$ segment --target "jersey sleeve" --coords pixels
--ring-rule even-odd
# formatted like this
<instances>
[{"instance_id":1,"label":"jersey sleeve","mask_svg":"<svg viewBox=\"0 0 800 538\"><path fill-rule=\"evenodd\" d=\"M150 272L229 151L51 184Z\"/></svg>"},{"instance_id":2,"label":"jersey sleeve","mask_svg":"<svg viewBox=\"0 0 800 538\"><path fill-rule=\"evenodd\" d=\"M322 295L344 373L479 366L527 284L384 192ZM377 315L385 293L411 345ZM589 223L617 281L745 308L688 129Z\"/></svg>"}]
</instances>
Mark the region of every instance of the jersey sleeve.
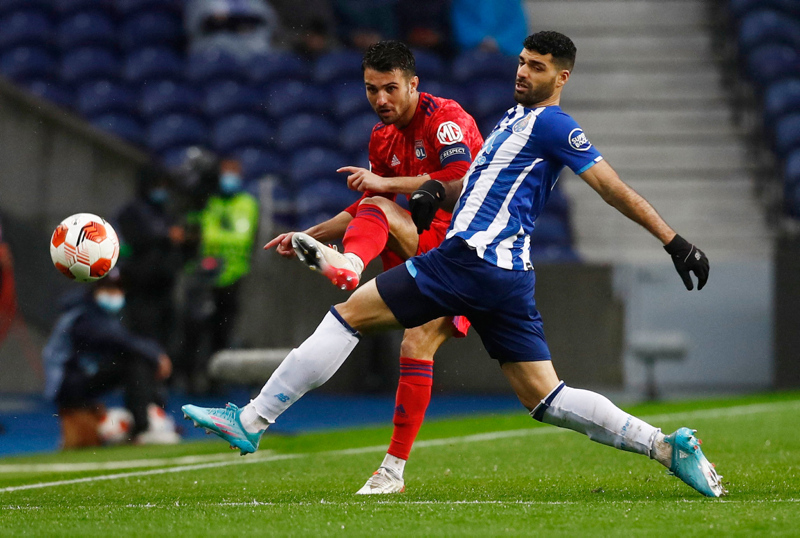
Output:
<instances>
[{"instance_id":1,"label":"jersey sleeve","mask_svg":"<svg viewBox=\"0 0 800 538\"><path fill-rule=\"evenodd\" d=\"M542 140L545 150L551 157L567 166L576 174L581 174L603 159L602 155L592 144L576 121L566 113L560 112L549 117L544 123L544 129L542 133Z\"/></svg>"},{"instance_id":2,"label":"jersey sleeve","mask_svg":"<svg viewBox=\"0 0 800 538\"><path fill-rule=\"evenodd\" d=\"M466 112L456 106L448 105L437 108L428 124L428 130L426 134L429 142L433 147L439 159L441 170L430 174L433 179L447 181L461 178L466 172L474 156L471 149L473 139L480 136L474 121Z\"/></svg>"},{"instance_id":3,"label":"jersey sleeve","mask_svg":"<svg viewBox=\"0 0 800 538\"><path fill-rule=\"evenodd\" d=\"M381 124L377 124L373 129L368 148L368 155L370 171L381 177L393 177L389 163L385 162L385 157L381 157L383 146L384 146L383 139L377 134L381 128Z\"/></svg>"}]
</instances>

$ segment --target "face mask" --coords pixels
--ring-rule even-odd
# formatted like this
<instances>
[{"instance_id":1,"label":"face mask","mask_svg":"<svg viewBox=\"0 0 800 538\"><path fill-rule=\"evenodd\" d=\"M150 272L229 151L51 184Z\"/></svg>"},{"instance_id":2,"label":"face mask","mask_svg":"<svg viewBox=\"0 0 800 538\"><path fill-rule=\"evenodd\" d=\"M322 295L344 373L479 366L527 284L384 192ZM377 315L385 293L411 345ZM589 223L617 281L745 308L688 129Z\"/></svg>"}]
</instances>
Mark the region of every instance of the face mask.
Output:
<instances>
[{"instance_id":1,"label":"face mask","mask_svg":"<svg viewBox=\"0 0 800 538\"><path fill-rule=\"evenodd\" d=\"M125 304L125 298L124 294L112 294L104 292L98 292L95 296L96 303L105 311L110 314L118 314Z\"/></svg>"},{"instance_id":2,"label":"face mask","mask_svg":"<svg viewBox=\"0 0 800 538\"><path fill-rule=\"evenodd\" d=\"M227 172L220 175L219 185L221 192L228 195L236 193L240 191L242 187L242 179L238 174L231 172Z\"/></svg>"},{"instance_id":3,"label":"face mask","mask_svg":"<svg viewBox=\"0 0 800 538\"><path fill-rule=\"evenodd\" d=\"M167 189L163 187L157 187L148 191L148 196L149 200L155 204L159 205L163 204L167 202L169 198L169 193Z\"/></svg>"}]
</instances>

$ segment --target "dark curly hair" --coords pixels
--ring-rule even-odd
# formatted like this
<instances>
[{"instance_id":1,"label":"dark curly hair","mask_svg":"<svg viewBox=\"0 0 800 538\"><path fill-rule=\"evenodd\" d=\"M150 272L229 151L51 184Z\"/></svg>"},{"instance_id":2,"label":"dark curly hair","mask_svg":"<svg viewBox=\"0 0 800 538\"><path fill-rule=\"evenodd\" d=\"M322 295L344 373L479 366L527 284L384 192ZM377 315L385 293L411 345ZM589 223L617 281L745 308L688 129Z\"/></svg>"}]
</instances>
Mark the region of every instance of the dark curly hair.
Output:
<instances>
[{"instance_id":1,"label":"dark curly hair","mask_svg":"<svg viewBox=\"0 0 800 538\"><path fill-rule=\"evenodd\" d=\"M415 76L415 60L412 52L404 43L393 40L385 40L374 44L369 47L364 54L362 62L362 72L369 68L379 72L386 73L397 69L401 70L408 78Z\"/></svg>"},{"instance_id":2,"label":"dark curly hair","mask_svg":"<svg viewBox=\"0 0 800 538\"><path fill-rule=\"evenodd\" d=\"M554 64L558 69L572 71L575 61L577 50L572 40L565 35L555 31L541 31L528 36L523 42L524 48L530 51L534 51L542 55L552 54Z\"/></svg>"}]
</instances>

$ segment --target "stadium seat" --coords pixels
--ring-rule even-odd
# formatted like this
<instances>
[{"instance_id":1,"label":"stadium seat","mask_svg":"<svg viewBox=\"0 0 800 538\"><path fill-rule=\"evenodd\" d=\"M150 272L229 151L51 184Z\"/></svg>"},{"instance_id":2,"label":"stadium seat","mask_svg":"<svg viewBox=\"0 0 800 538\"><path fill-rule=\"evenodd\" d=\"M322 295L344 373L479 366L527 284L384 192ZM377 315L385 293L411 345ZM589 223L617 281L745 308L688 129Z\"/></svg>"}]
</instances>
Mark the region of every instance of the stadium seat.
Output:
<instances>
[{"instance_id":1,"label":"stadium seat","mask_svg":"<svg viewBox=\"0 0 800 538\"><path fill-rule=\"evenodd\" d=\"M56 81L50 80L34 80L27 82L24 86L32 94L52 102L55 104L64 108L72 108L74 104L74 96L72 92Z\"/></svg>"},{"instance_id":2,"label":"stadium seat","mask_svg":"<svg viewBox=\"0 0 800 538\"><path fill-rule=\"evenodd\" d=\"M182 21L178 15L172 13L160 11L146 11L135 15L124 21L120 28L120 43L124 49L129 51L139 48L154 46L162 46L177 47L183 42L184 36Z\"/></svg>"},{"instance_id":3,"label":"stadium seat","mask_svg":"<svg viewBox=\"0 0 800 538\"><path fill-rule=\"evenodd\" d=\"M360 198L361 193L349 189L344 181L321 180L310 183L299 190L296 197L295 205L299 220L302 220L310 215L313 219L315 215L322 213L335 215L353 203Z\"/></svg>"},{"instance_id":4,"label":"stadium seat","mask_svg":"<svg viewBox=\"0 0 800 538\"><path fill-rule=\"evenodd\" d=\"M144 132L138 121L130 115L113 113L99 116L91 120L91 124L108 132L128 142L138 145L142 145L144 141Z\"/></svg>"},{"instance_id":5,"label":"stadium seat","mask_svg":"<svg viewBox=\"0 0 800 538\"><path fill-rule=\"evenodd\" d=\"M129 82L140 83L165 80L180 81L184 80L184 71L185 67L183 59L171 49L166 47L149 47L131 52L125 60L124 75Z\"/></svg>"},{"instance_id":6,"label":"stadium seat","mask_svg":"<svg viewBox=\"0 0 800 538\"><path fill-rule=\"evenodd\" d=\"M795 0L729 0L728 4L728 8L734 20L739 20L752 11L759 9L773 9L785 13L800 16L800 7Z\"/></svg>"},{"instance_id":7,"label":"stadium seat","mask_svg":"<svg viewBox=\"0 0 800 538\"><path fill-rule=\"evenodd\" d=\"M784 185L788 193L788 189L797 189L800 185L800 148L799 148L792 151L787 157L784 166Z\"/></svg>"},{"instance_id":8,"label":"stadium seat","mask_svg":"<svg viewBox=\"0 0 800 538\"><path fill-rule=\"evenodd\" d=\"M344 122L356 115L365 112L372 112L372 108L366 96L366 92L363 85L347 84L343 84L334 89L333 106L333 111L335 115L340 122Z\"/></svg>"},{"instance_id":9,"label":"stadium seat","mask_svg":"<svg viewBox=\"0 0 800 538\"><path fill-rule=\"evenodd\" d=\"M39 10L26 10L9 13L0 19L0 51L5 51L13 48L25 46L48 47L52 45L53 26L47 14Z\"/></svg>"},{"instance_id":10,"label":"stadium seat","mask_svg":"<svg viewBox=\"0 0 800 538\"><path fill-rule=\"evenodd\" d=\"M109 14L114 14L114 7L111 0L51 0L54 10L63 18L68 17L78 12L85 11L99 10Z\"/></svg>"},{"instance_id":11,"label":"stadium seat","mask_svg":"<svg viewBox=\"0 0 800 538\"><path fill-rule=\"evenodd\" d=\"M480 80L493 79L504 81L508 84L512 81L517 67L517 59L506 55L478 50L473 50L461 54L454 60L452 68L452 76L455 82L460 83L472 84Z\"/></svg>"},{"instance_id":12,"label":"stadium seat","mask_svg":"<svg viewBox=\"0 0 800 538\"><path fill-rule=\"evenodd\" d=\"M784 157L794 150L800 148L800 113L794 113L783 117L776 122L775 127L775 148L777 153L780 157Z\"/></svg>"},{"instance_id":13,"label":"stadium seat","mask_svg":"<svg viewBox=\"0 0 800 538\"><path fill-rule=\"evenodd\" d=\"M233 80L244 83L247 81L247 71L236 57L220 49L208 49L191 53L188 57L186 73L188 79L196 83L207 84L213 81L224 80Z\"/></svg>"},{"instance_id":14,"label":"stadium seat","mask_svg":"<svg viewBox=\"0 0 800 538\"><path fill-rule=\"evenodd\" d=\"M78 91L76 102L76 107L79 112L88 118L92 118L110 113L123 113L134 116L137 112L137 96L129 89L117 83L109 81L99 81L81 85Z\"/></svg>"},{"instance_id":15,"label":"stadium seat","mask_svg":"<svg viewBox=\"0 0 800 538\"><path fill-rule=\"evenodd\" d=\"M238 149L249 146L268 146L274 144L274 130L261 116L242 114L236 114L224 118L216 122L213 131L213 149L221 155L231 154Z\"/></svg>"},{"instance_id":16,"label":"stadium seat","mask_svg":"<svg viewBox=\"0 0 800 538\"><path fill-rule=\"evenodd\" d=\"M738 34L739 47L741 51L747 51L760 45L769 43L789 45L795 47L800 47L800 23L788 15L771 10L759 10L747 14L743 17Z\"/></svg>"},{"instance_id":17,"label":"stadium seat","mask_svg":"<svg viewBox=\"0 0 800 538\"><path fill-rule=\"evenodd\" d=\"M314 85L292 80L285 80L267 86L259 90L266 100L267 112L271 118L280 119L290 115L302 113L312 113L325 114L329 112L329 103L330 97L325 91Z\"/></svg>"},{"instance_id":18,"label":"stadium seat","mask_svg":"<svg viewBox=\"0 0 800 538\"><path fill-rule=\"evenodd\" d=\"M745 64L748 76L756 85L762 88L779 79L795 76L800 76L800 50L787 45L774 44L767 44L756 48L747 55Z\"/></svg>"},{"instance_id":19,"label":"stadium seat","mask_svg":"<svg viewBox=\"0 0 800 538\"><path fill-rule=\"evenodd\" d=\"M780 116L795 112L800 112L800 78L792 78L778 81L774 83L767 88L764 98L764 119L765 125L771 128Z\"/></svg>"},{"instance_id":20,"label":"stadium seat","mask_svg":"<svg viewBox=\"0 0 800 538\"><path fill-rule=\"evenodd\" d=\"M374 113L370 111L354 117L345 123L342 128L339 137L340 146L344 151L355 154L368 148L372 130L379 121Z\"/></svg>"},{"instance_id":21,"label":"stadium seat","mask_svg":"<svg viewBox=\"0 0 800 538\"><path fill-rule=\"evenodd\" d=\"M341 167L349 164L349 159L343 153L325 148L310 148L296 151L291 157L289 165L289 178L293 184L300 185L316 180L325 178L335 180L338 178L337 169Z\"/></svg>"},{"instance_id":22,"label":"stadium seat","mask_svg":"<svg viewBox=\"0 0 800 538\"><path fill-rule=\"evenodd\" d=\"M153 120L170 113L178 113L199 114L201 110L201 97L192 87L179 82L169 81L163 81L145 85L142 89L140 99L140 114L149 120Z\"/></svg>"},{"instance_id":23,"label":"stadium seat","mask_svg":"<svg viewBox=\"0 0 800 538\"><path fill-rule=\"evenodd\" d=\"M448 74L444 63L441 57L433 53L419 49L414 49L414 54L416 73L419 77L421 81L435 81L444 80Z\"/></svg>"},{"instance_id":24,"label":"stadium seat","mask_svg":"<svg viewBox=\"0 0 800 538\"><path fill-rule=\"evenodd\" d=\"M472 86L473 98L469 111L473 113L476 118L487 119L493 118L496 123L504 113L510 108L516 106L513 96L514 88L512 84L509 80L486 80L476 83Z\"/></svg>"},{"instance_id":25,"label":"stadium seat","mask_svg":"<svg viewBox=\"0 0 800 538\"><path fill-rule=\"evenodd\" d=\"M294 54L286 52L275 52L254 56L247 64L247 73L252 83L256 85L263 85L282 80L289 79L305 81L310 80L312 73L312 67L309 62Z\"/></svg>"},{"instance_id":26,"label":"stadium seat","mask_svg":"<svg viewBox=\"0 0 800 538\"><path fill-rule=\"evenodd\" d=\"M196 147L192 145L179 147L174 147L168 150L163 151L160 155L161 157L161 164L170 170L174 170L180 168L186 160L188 149Z\"/></svg>"},{"instance_id":27,"label":"stadium seat","mask_svg":"<svg viewBox=\"0 0 800 538\"><path fill-rule=\"evenodd\" d=\"M492 114L476 120L480 132L484 139L491 133L501 118L503 116Z\"/></svg>"},{"instance_id":28,"label":"stadium seat","mask_svg":"<svg viewBox=\"0 0 800 538\"><path fill-rule=\"evenodd\" d=\"M118 42L117 29L110 17L99 11L88 11L76 13L63 19L56 30L57 42L61 49L65 51L82 47L96 46L112 49L116 47Z\"/></svg>"},{"instance_id":29,"label":"stadium seat","mask_svg":"<svg viewBox=\"0 0 800 538\"><path fill-rule=\"evenodd\" d=\"M208 130L204 122L194 116L183 114L172 114L151 122L147 131L147 146L153 151L159 154L163 154L168 150L179 147L194 146L206 146L209 139Z\"/></svg>"},{"instance_id":30,"label":"stadium seat","mask_svg":"<svg viewBox=\"0 0 800 538\"><path fill-rule=\"evenodd\" d=\"M108 49L89 47L85 47L68 52L63 56L61 66L61 76L63 81L73 84L87 83L96 80L115 80L119 78L120 70L120 63L116 55Z\"/></svg>"},{"instance_id":31,"label":"stadium seat","mask_svg":"<svg viewBox=\"0 0 800 538\"><path fill-rule=\"evenodd\" d=\"M273 222L285 229L307 229L305 228L299 228L297 224L294 193L284 185L275 182L271 185L272 213Z\"/></svg>"},{"instance_id":32,"label":"stadium seat","mask_svg":"<svg viewBox=\"0 0 800 538\"><path fill-rule=\"evenodd\" d=\"M247 180L251 181L260 179L267 175L276 175L281 176L285 174L285 161L279 153L262 147L244 147L233 152L232 157L239 161L242 167L243 177Z\"/></svg>"},{"instance_id":33,"label":"stadium seat","mask_svg":"<svg viewBox=\"0 0 800 538\"><path fill-rule=\"evenodd\" d=\"M550 214L543 214L536 220L534 232L531 235L531 244L539 246L548 245L554 245L567 246L571 245L571 234L568 222L567 220L556 215Z\"/></svg>"},{"instance_id":34,"label":"stadium seat","mask_svg":"<svg viewBox=\"0 0 800 538\"><path fill-rule=\"evenodd\" d=\"M0 0L0 19L12 13L19 11L38 11L47 16L52 15L52 4L51 0Z\"/></svg>"},{"instance_id":35,"label":"stadium seat","mask_svg":"<svg viewBox=\"0 0 800 538\"><path fill-rule=\"evenodd\" d=\"M131 17L139 13L147 11L166 11L181 15L182 11L184 0L113 0L116 9L122 18L126 18Z\"/></svg>"},{"instance_id":36,"label":"stadium seat","mask_svg":"<svg viewBox=\"0 0 800 538\"><path fill-rule=\"evenodd\" d=\"M204 111L209 118L216 120L224 116L236 113L261 114L266 114L265 98L253 88L235 81L228 80L214 83L207 87L204 102Z\"/></svg>"},{"instance_id":37,"label":"stadium seat","mask_svg":"<svg viewBox=\"0 0 800 538\"><path fill-rule=\"evenodd\" d=\"M454 100L465 110L470 110L472 105L473 97L472 92L461 85L444 83L432 80L420 80L419 90L438 97Z\"/></svg>"},{"instance_id":38,"label":"stadium seat","mask_svg":"<svg viewBox=\"0 0 800 538\"><path fill-rule=\"evenodd\" d=\"M558 263L580 263L581 259L575 251L570 245L532 245L531 250L531 256L532 262L535 266L543 264Z\"/></svg>"},{"instance_id":39,"label":"stadium seat","mask_svg":"<svg viewBox=\"0 0 800 538\"><path fill-rule=\"evenodd\" d=\"M343 81L352 81L363 80L361 68L362 58L362 54L358 51L347 49L326 53L317 59L314 66L314 78L316 82L328 85L332 83Z\"/></svg>"},{"instance_id":40,"label":"stadium seat","mask_svg":"<svg viewBox=\"0 0 800 538\"><path fill-rule=\"evenodd\" d=\"M282 152L290 153L303 148L314 146L334 149L338 148L338 130L334 124L320 115L300 114L287 117L280 123L277 136L277 146Z\"/></svg>"},{"instance_id":41,"label":"stadium seat","mask_svg":"<svg viewBox=\"0 0 800 538\"><path fill-rule=\"evenodd\" d=\"M19 83L32 80L50 79L55 78L58 72L58 65L53 55L45 49L33 47L21 47L2 53L0 57L0 73L10 79Z\"/></svg>"}]
</instances>

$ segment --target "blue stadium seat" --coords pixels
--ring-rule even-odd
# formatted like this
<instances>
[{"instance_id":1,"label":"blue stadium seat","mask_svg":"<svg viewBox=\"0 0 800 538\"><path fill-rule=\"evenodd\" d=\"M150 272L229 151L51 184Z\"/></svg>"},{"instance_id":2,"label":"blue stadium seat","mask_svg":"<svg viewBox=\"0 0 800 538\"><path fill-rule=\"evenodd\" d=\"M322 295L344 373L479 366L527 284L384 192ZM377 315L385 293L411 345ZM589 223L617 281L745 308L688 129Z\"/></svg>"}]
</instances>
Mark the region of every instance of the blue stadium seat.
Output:
<instances>
[{"instance_id":1,"label":"blue stadium seat","mask_svg":"<svg viewBox=\"0 0 800 538\"><path fill-rule=\"evenodd\" d=\"M87 11L76 13L61 20L56 31L57 41L62 50L69 50L81 47L94 46L108 48L116 48L118 41L117 31L115 25L109 16L99 11Z\"/></svg>"},{"instance_id":2,"label":"blue stadium seat","mask_svg":"<svg viewBox=\"0 0 800 538\"><path fill-rule=\"evenodd\" d=\"M776 151L780 157L784 157L794 150L800 148L800 113L794 113L783 117L776 122L775 127L775 147Z\"/></svg>"},{"instance_id":3,"label":"blue stadium seat","mask_svg":"<svg viewBox=\"0 0 800 538\"><path fill-rule=\"evenodd\" d=\"M205 84L219 80L235 80L243 83L247 82L247 73L245 68L241 63L238 58L220 49L208 49L191 53L187 60L187 78L193 82Z\"/></svg>"},{"instance_id":4,"label":"blue stadium seat","mask_svg":"<svg viewBox=\"0 0 800 538\"><path fill-rule=\"evenodd\" d=\"M17 11L38 11L48 16L52 15L52 4L51 0L0 0L0 18Z\"/></svg>"},{"instance_id":5,"label":"blue stadium seat","mask_svg":"<svg viewBox=\"0 0 800 538\"><path fill-rule=\"evenodd\" d=\"M209 139L208 130L204 122L194 116L183 114L172 114L151 122L147 131L147 146L153 151L162 155L168 150L180 147L193 146L206 146Z\"/></svg>"},{"instance_id":6,"label":"blue stadium seat","mask_svg":"<svg viewBox=\"0 0 800 538\"><path fill-rule=\"evenodd\" d=\"M166 47L149 47L132 52L128 55L125 62L124 73L126 80L133 83L142 83L150 81L170 80L183 81L185 67L183 59L171 49Z\"/></svg>"},{"instance_id":7,"label":"blue stadium seat","mask_svg":"<svg viewBox=\"0 0 800 538\"><path fill-rule=\"evenodd\" d=\"M779 117L786 114L796 112L800 112L800 78L792 78L778 81L772 84L767 88L764 98L764 116L765 123L768 127L772 127Z\"/></svg>"},{"instance_id":8,"label":"blue stadium seat","mask_svg":"<svg viewBox=\"0 0 800 538\"><path fill-rule=\"evenodd\" d=\"M341 130L339 139L341 148L345 151L355 154L368 148L369 142L373 128L379 122L376 116L373 112L367 112L354 117L345 123Z\"/></svg>"},{"instance_id":9,"label":"blue stadium seat","mask_svg":"<svg viewBox=\"0 0 800 538\"><path fill-rule=\"evenodd\" d=\"M329 110L329 105L330 96L317 86L293 80L285 80L267 86L260 90L266 101L267 111L270 117L280 119L290 115L302 113L311 113L326 114Z\"/></svg>"},{"instance_id":10,"label":"blue stadium seat","mask_svg":"<svg viewBox=\"0 0 800 538\"><path fill-rule=\"evenodd\" d=\"M788 45L768 44L756 48L747 55L745 64L748 76L756 85L762 88L779 79L795 76L800 76L800 50Z\"/></svg>"},{"instance_id":11,"label":"blue stadium seat","mask_svg":"<svg viewBox=\"0 0 800 538\"><path fill-rule=\"evenodd\" d=\"M762 44L771 43L781 43L800 48L800 23L788 15L771 10L760 10L749 13L743 17L738 34L739 49L744 51L749 50Z\"/></svg>"},{"instance_id":12,"label":"blue stadium seat","mask_svg":"<svg viewBox=\"0 0 800 538\"><path fill-rule=\"evenodd\" d=\"M245 147L235 151L231 156L239 161L242 167L243 177L249 181L261 179L266 175L276 175L281 176L286 174L285 161L279 153L262 147Z\"/></svg>"},{"instance_id":13,"label":"blue stadium seat","mask_svg":"<svg viewBox=\"0 0 800 538\"><path fill-rule=\"evenodd\" d=\"M51 0L54 9L62 18L67 17L81 11L99 10L109 14L114 14L114 7L111 0Z\"/></svg>"},{"instance_id":14,"label":"blue stadium seat","mask_svg":"<svg viewBox=\"0 0 800 538\"><path fill-rule=\"evenodd\" d=\"M518 61L516 58L497 53L488 52L479 50L473 50L461 54L454 60L452 68L452 76L456 83L472 84L483 79L495 79L506 82L510 86L515 76Z\"/></svg>"},{"instance_id":15,"label":"blue stadium seat","mask_svg":"<svg viewBox=\"0 0 800 538\"><path fill-rule=\"evenodd\" d=\"M58 65L53 55L45 49L33 47L21 47L2 53L0 57L0 73L12 80L19 83L32 80L47 79L55 78L58 72Z\"/></svg>"},{"instance_id":16,"label":"blue stadium seat","mask_svg":"<svg viewBox=\"0 0 800 538\"><path fill-rule=\"evenodd\" d=\"M180 168L186 160L188 150L196 147L192 145L182 146L172 148L164 151L160 154L161 158L161 162L167 169L172 170Z\"/></svg>"},{"instance_id":17,"label":"blue stadium seat","mask_svg":"<svg viewBox=\"0 0 800 538\"><path fill-rule=\"evenodd\" d=\"M131 90L120 84L109 81L99 81L81 85L78 91L76 103L76 107L79 112L88 118L92 118L109 113L123 113L134 116L137 112L137 97Z\"/></svg>"},{"instance_id":18,"label":"blue stadium seat","mask_svg":"<svg viewBox=\"0 0 800 538\"><path fill-rule=\"evenodd\" d=\"M444 63L441 57L433 53L419 49L415 49L414 54L416 69L416 73L419 77L421 82L435 81L444 80L448 74Z\"/></svg>"},{"instance_id":19,"label":"blue stadium seat","mask_svg":"<svg viewBox=\"0 0 800 538\"><path fill-rule=\"evenodd\" d=\"M570 245L532 245L531 250L531 255L532 263L536 266L543 264L570 263L580 263L581 259L575 251Z\"/></svg>"},{"instance_id":20,"label":"blue stadium seat","mask_svg":"<svg viewBox=\"0 0 800 538\"><path fill-rule=\"evenodd\" d=\"M153 120L170 113L178 113L199 114L201 110L201 97L192 87L179 82L169 81L163 81L152 84L147 84L141 90L139 114L148 119Z\"/></svg>"},{"instance_id":21,"label":"blue stadium seat","mask_svg":"<svg viewBox=\"0 0 800 538\"><path fill-rule=\"evenodd\" d=\"M362 148L358 151L354 152L349 155L349 159L347 163L348 166L355 166L369 169L370 165L369 158L369 152L367 148ZM397 196L396 202L407 209L407 202L404 206L404 201L408 202L405 196Z\"/></svg>"},{"instance_id":22,"label":"blue stadium seat","mask_svg":"<svg viewBox=\"0 0 800 538\"><path fill-rule=\"evenodd\" d=\"M213 149L222 155L228 155L241 148L251 146L268 146L274 143L274 131L270 124L260 116L243 114L236 114L222 119L216 122L213 132Z\"/></svg>"},{"instance_id":23,"label":"blue stadium seat","mask_svg":"<svg viewBox=\"0 0 800 538\"><path fill-rule=\"evenodd\" d=\"M372 112L372 108L366 96L365 88L363 85L349 84L343 84L334 89L333 106L333 111L338 120L342 122L347 121L355 115L366 112Z\"/></svg>"},{"instance_id":24,"label":"blue stadium seat","mask_svg":"<svg viewBox=\"0 0 800 538\"><path fill-rule=\"evenodd\" d=\"M431 81L425 80L420 82L419 90L438 97L454 100L465 110L470 110L472 105L473 97L472 92L461 85L444 83L437 81Z\"/></svg>"},{"instance_id":25,"label":"blue stadium seat","mask_svg":"<svg viewBox=\"0 0 800 538\"><path fill-rule=\"evenodd\" d=\"M119 78L120 70L120 63L116 55L108 49L89 47L85 47L68 52L63 56L61 66L61 76L63 81L73 84L87 83L96 80L115 80Z\"/></svg>"},{"instance_id":26,"label":"blue stadium seat","mask_svg":"<svg viewBox=\"0 0 800 538\"><path fill-rule=\"evenodd\" d=\"M286 79L301 80L306 81L311 79L312 67L310 63L297 55L287 52L275 52L256 56L247 62L247 73L252 83L258 85L263 85Z\"/></svg>"},{"instance_id":27,"label":"blue stadium seat","mask_svg":"<svg viewBox=\"0 0 800 538\"><path fill-rule=\"evenodd\" d=\"M180 45L184 38L184 34L182 22L179 16L173 13L158 11L145 11L131 17L123 22L120 29L120 42L123 48L130 51L134 49L152 46L163 46L176 47Z\"/></svg>"},{"instance_id":28,"label":"blue stadium seat","mask_svg":"<svg viewBox=\"0 0 800 538\"><path fill-rule=\"evenodd\" d=\"M74 97L73 92L56 81L50 80L33 80L28 82L24 86L29 92L37 96L52 102L55 104L64 108L72 108L74 104Z\"/></svg>"},{"instance_id":29,"label":"blue stadium seat","mask_svg":"<svg viewBox=\"0 0 800 538\"><path fill-rule=\"evenodd\" d=\"M480 132L484 139L489 136L497 124L501 117L500 115L491 114L477 120L477 124Z\"/></svg>"},{"instance_id":30,"label":"blue stadium seat","mask_svg":"<svg viewBox=\"0 0 800 538\"><path fill-rule=\"evenodd\" d=\"M300 149L314 146L334 149L338 148L338 128L328 120L318 115L300 114L287 117L280 123L277 136L277 147L283 152L290 153Z\"/></svg>"},{"instance_id":31,"label":"blue stadium seat","mask_svg":"<svg viewBox=\"0 0 800 538\"><path fill-rule=\"evenodd\" d=\"M506 111L516 105L513 96L514 88L511 79L505 80L486 80L472 84L473 98L472 103L469 110L475 117L488 120L494 119L496 123Z\"/></svg>"},{"instance_id":32,"label":"blue stadium seat","mask_svg":"<svg viewBox=\"0 0 800 538\"><path fill-rule=\"evenodd\" d=\"M568 221L556 215L548 214L543 214L536 220L534 232L531 235L531 244L539 246L546 245L556 245L567 246L571 245L571 232L569 226Z\"/></svg>"},{"instance_id":33,"label":"blue stadium seat","mask_svg":"<svg viewBox=\"0 0 800 538\"><path fill-rule=\"evenodd\" d=\"M754 10L767 8L772 9L797 16L800 16L800 5L794 0L729 0L728 4L728 8L735 21L738 20Z\"/></svg>"},{"instance_id":34,"label":"blue stadium seat","mask_svg":"<svg viewBox=\"0 0 800 538\"><path fill-rule=\"evenodd\" d=\"M362 54L356 50L345 49L324 54L316 60L314 67L314 78L316 82L328 85L329 84L342 81L354 81L363 80L361 68L362 58Z\"/></svg>"},{"instance_id":35,"label":"blue stadium seat","mask_svg":"<svg viewBox=\"0 0 800 538\"><path fill-rule=\"evenodd\" d=\"M298 185L319 179L325 178L335 180L342 180L338 176L336 170L341 167L349 164L349 160L345 154L325 148L309 148L295 152L291 157L289 165L289 178L293 184Z\"/></svg>"},{"instance_id":36,"label":"blue stadium seat","mask_svg":"<svg viewBox=\"0 0 800 538\"><path fill-rule=\"evenodd\" d=\"M265 98L253 88L235 81L228 80L211 84L206 90L204 105L204 110L207 116L214 120L224 116L236 113L261 114L266 114Z\"/></svg>"},{"instance_id":37,"label":"blue stadium seat","mask_svg":"<svg viewBox=\"0 0 800 538\"><path fill-rule=\"evenodd\" d=\"M295 202L298 217L301 221L308 217L315 218L322 213L333 215L337 214L360 198L361 193L349 189L344 181L321 180L310 183L298 190ZM315 222L321 222L322 218Z\"/></svg>"},{"instance_id":38,"label":"blue stadium seat","mask_svg":"<svg viewBox=\"0 0 800 538\"><path fill-rule=\"evenodd\" d=\"M800 186L800 148L793 151L787 156L784 167L784 183L788 188L789 186L794 187Z\"/></svg>"},{"instance_id":39,"label":"blue stadium seat","mask_svg":"<svg viewBox=\"0 0 800 538\"><path fill-rule=\"evenodd\" d=\"M272 189L271 193L272 203L272 217L274 223L286 229L307 229L298 227L296 219L295 198L293 191L278 182L275 182L271 185Z\"/></svg>"},{"instance_id":40,"label":"blue stadium seat","mask_svg":"<svg viewBox=\"0 0 800 538\"><path fill-rule=\"evenodd\" d=\"M137 145L142 145L144 141L144 132L140 124L134 117L124 114L113 113L99 116L91 120L91 124L113 134L118 137L124 140Z\"/></svg>"},{"instance_id":41,"label":"blue stadium seat","mask_svg":"<svg viewBox=\"0 0 800 538\"><path fill-rule=\"evenodd\" d=\"M114 0L115 8L122 18L127 18L146 11L166 11L178 14L182 14L183 0Z\"/></svg>"},{"instance_id":42,"label":"blue stadium seat","mask_svg":"<svg viewBox=\"0 0 800 538\"><path fill-rule=\"evenodd\" d=\"M53 26L47 14L38 10L24 10L10 13L0 19L0 52L22 46L29 46L48 47L52 45Z\"/></svg>"}]
</instances>

